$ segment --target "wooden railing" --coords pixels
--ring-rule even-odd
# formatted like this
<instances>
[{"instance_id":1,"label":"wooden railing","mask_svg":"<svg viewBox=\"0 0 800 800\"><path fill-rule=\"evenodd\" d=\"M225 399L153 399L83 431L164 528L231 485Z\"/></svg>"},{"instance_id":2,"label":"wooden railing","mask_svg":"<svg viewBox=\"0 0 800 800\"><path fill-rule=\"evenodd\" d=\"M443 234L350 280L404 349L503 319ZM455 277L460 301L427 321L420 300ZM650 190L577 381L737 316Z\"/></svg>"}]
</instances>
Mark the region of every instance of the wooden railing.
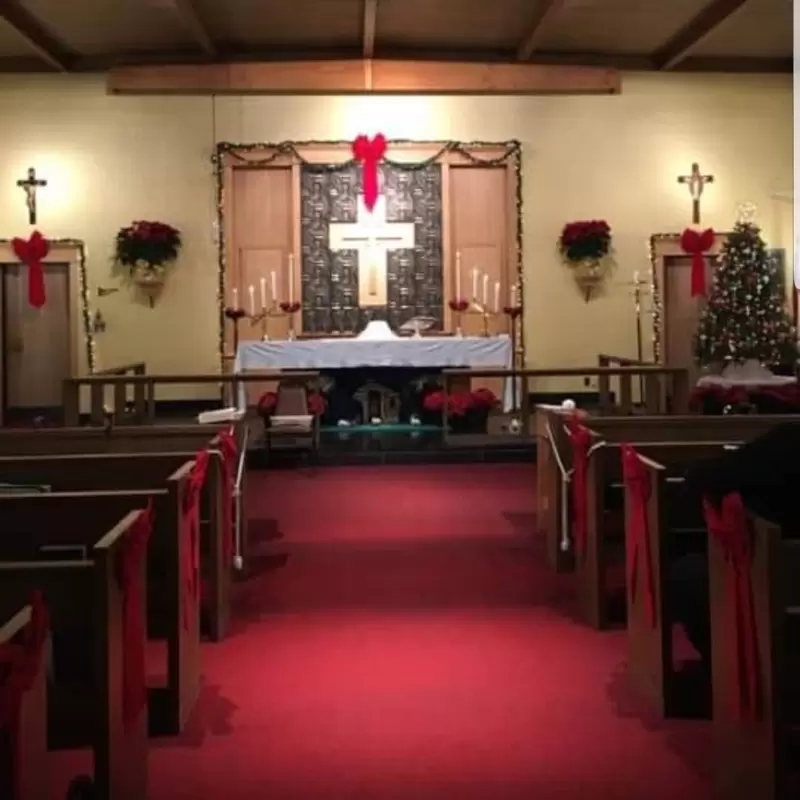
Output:
<instances>
[{"instance_id":1,"label":"wooden railing","mask_svg":"<svg viewBox=\"0 0 800 800\"><path fill-rule=\"evenodd\" d=\"M520 380L521 386L519 407L523 431L530 431L531 410L527 401L531 380L537 378L570 377L593 377L597 379L599 396L599 414L631 415L634 411L632 384L634 379L641 379L644 384L644 412L649 415L667 414L666 399L670 400L670 414L688 413L689 399L689 375L687 369L654 365L635 365L637 366L524 369L447 369L443 371L443 385L446 401L453 380L495 378ZM620 388L616 404L611 387L612 378L618 379ZM445 418L447 414L447 401L442 411Z\"/></svg>"},{"instance_id":2,"label":"wooden railing","mask_svg":"<svg viewBox=\"0 0 800 800\"><path fill-rule=\"evenodd\" d=\"M321 375L316 371L276 371L272 370L225 374L167 374L163 375L147 374L98 374L77 378L66 379L63 383L63 425L70 427L79 425L81 417L80 408L81 389L88 387L90 395L89 425L105 425L109 415L113 415L115 424L154 424L156 419L156 387L160 385L219 385L222 394L227 393L234 403L239 385L244 383L271 382L294 380L315 384ZM127 404L127 389L129 385L133 387L135 399L132 407ZM113 387L113 404L106 404L105 397L109 387Z\"/></svg>"},{"instance_id":3,"label":"wooden railing","mask_svg":"<svg viewBox=\"0 0 800 800\"><path fill-rule=\"evenodd\" d=\"M92 394L92 405L96 402L95 393L99 394L98 402L102 405L110 405L117 409L123 410L120 422L129 415L127 410L131 408L130 415L143 415L146 407L142 384L133 384L132 409L129 404L128 397L128 383L118 383L113 385L113 398L110 404L106 401L106 386L93 386L91 390ZM132 362L96 371L93 376L106 378L110 377L141 376L146 374L146 362ZM66 403L63 408L67 408Z\"/></svg>"}]
</instances>

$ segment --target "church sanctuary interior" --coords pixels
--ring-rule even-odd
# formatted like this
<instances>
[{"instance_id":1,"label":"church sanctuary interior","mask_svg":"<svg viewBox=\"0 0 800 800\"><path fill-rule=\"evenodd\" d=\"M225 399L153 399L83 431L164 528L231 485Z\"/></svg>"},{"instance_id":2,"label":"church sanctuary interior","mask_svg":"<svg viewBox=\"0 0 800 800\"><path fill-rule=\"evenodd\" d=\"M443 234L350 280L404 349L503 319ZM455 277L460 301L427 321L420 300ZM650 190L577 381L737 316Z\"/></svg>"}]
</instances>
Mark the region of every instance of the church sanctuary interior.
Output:
<instances>
[{"instance_id":1,"label":"church sanctuary interior","mask_svg":"<svg viewBox=\"0 0 800 800\"><path fill-rule=\"evenodd\" d=\"M0 0L0 800L584 800L798 800L800 794L800 512L793 503L800 480L800 385L793 173L793 3L785 0Z\"/></svg>"}]
</instances>

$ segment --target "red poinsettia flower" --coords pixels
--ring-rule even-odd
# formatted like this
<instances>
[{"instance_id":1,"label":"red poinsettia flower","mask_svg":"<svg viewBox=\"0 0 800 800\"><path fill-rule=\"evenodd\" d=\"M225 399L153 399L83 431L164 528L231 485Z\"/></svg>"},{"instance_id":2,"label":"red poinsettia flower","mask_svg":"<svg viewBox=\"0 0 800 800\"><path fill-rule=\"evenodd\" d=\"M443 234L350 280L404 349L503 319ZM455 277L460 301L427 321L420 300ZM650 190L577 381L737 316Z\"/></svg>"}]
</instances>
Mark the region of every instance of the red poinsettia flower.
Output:
<instances>
[{"instance_id":1,"label":"red poinsettia flower","mask_svg":"<svg viewBox=\"0 0 800 800\"><path fill-rule=\"evenodd\" d=\"M599 259L609 254L611 243L611 228L605 220L574 221L565 225L558 240L558 247L564 259L569 262L582 261L586 259Z\"/></svg>"},{"instance_id":2,"label":"red poinsettia flower","mask_svg":"<svg viewBox=\"0 0 800 800\"><path fill-rule=\"evenodd\" d=\"M484 387L478 389L471 393L472 403L472 407L476 409L485 410L491 409L496 407L499 405L499 401L497 397L490 389Z\"/></svg>"}]
</instances>

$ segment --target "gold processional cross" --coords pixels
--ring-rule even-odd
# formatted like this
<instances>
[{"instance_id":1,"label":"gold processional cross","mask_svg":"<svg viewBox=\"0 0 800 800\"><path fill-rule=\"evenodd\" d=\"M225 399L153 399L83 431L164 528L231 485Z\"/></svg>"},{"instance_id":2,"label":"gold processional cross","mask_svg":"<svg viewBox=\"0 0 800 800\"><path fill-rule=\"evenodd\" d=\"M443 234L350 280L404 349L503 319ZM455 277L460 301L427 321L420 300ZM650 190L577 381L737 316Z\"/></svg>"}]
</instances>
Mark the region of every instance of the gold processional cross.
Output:
<instances>
[{"instance_id":1,"label":"gold processional cross","mask_svg":"<svg viewBox=\"0 0 800 800\"><path fill-rule=\"evenodd\" d=\"M329 247L331 251L353 250L358 253L358 306L363 307L385 306L388 302L386 277L389 250L413 249L415 245L415 232L414 223L393 223L386 220L386 198L380 196L372 213L366 209L363 196L358 196L357 222L353 223L330 223L329 228Z\"/></svg>"},{"instance_id":2,"label":"gold processional cross","mask_svg":"<svg viewBox=\"0 0 800 800\"><path fill-rule=\"evenodd\" d=\"M714 182L714 175L702 175L698 163L692 163L690 175L678 176L678 183L688 185L692 201L692 223L696 225L700 223L700 201L705 185Z\"/></svg>"},{"instance_id":3,"label":"gold processional cross","mask_svg":"<svg viewBox=\"0 0 800 800\"><path fill-rule=\"evenodd\" d=\"M29 224L33 225L37 224L37 189L47 187L47 180L37 179L35 168L32 167L27 170L27 178L16 182L18 187L23 189L26 195L26 205L28 209L29 217Z\"/></svg>"}]
</instances>

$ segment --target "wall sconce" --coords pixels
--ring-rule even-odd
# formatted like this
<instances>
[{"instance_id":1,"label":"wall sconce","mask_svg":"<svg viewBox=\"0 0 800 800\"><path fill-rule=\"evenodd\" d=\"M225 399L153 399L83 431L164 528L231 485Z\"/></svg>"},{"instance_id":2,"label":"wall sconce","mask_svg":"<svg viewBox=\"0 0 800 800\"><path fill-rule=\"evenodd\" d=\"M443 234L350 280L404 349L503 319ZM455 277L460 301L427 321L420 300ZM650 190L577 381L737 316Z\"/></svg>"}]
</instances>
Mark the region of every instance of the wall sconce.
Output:
<instances>
[{"instance_id":1,"label":"wall sconce","mask_svg":"<svg viewBox=\"0 0 800 800\"><path fill-rule=\"evenodd\" d=\"M97 290L98 297L102 298L110 295L115 293L119 291L119 288L113 287L108 288L100 286Z\"/></svg>"},{"instance_id":2,"label":"wall sconce","mask_svg":"<svg viewBox=\"0 0 800 800\"><path fill-rule=\"evenodd\" d=\"M101 312L98 308L96 311L92 321L92 329L95 334L101 334L105 333L107 326L106 321Z\"/></svg>"}]
</instances>

